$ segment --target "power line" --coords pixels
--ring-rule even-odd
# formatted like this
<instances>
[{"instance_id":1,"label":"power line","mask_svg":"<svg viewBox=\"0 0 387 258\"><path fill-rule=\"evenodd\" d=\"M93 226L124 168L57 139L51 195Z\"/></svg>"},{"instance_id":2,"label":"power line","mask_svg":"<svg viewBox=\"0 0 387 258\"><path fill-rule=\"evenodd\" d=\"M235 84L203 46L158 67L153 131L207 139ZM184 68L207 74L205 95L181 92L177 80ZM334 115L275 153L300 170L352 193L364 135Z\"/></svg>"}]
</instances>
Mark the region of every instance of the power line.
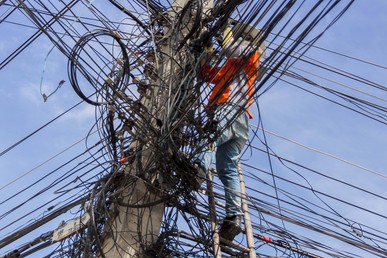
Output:
<instances>
[{"instance_id":1,"label":"power line","mask_svg":"<svg viewBox=\"0 0 387 258\"><path fill-rule=\"evenodd\" d=\"M82 99L96 107L96 122L86 139L96 129L100 137L99 143L86 148L85 152L65 162L49 173L55 176L41 189L34 188L36 181L23 190L4 201L9 202L17 196L27 195L25 201L3 213L4 218L50 191L65 199L72 194L74 207L80 206L76 196L87 206L76 215L90 214L92 221L78 233L59 243L59 247L48 255L92 256L101 251L101 236L114 228L108 221L114 218L117 207L123 206L122 195L127 194L119 187L130 188L139 180L144 180L144 186L149 192L161 194L162 198L154 201L126 204L127 207L152 207L162 202L167 203L158 241L148 251L154 256L209 256L213 254L208 216L209 209L205 194L188 191L192 174L189 158L206 147L201 141L213 136L202 127L212 120L206 115L204 96L208 94L209 85L195 80L198 72L199 56L193 56L189 42L206 28L213 37L230 15L238 21L262 27L261 41L267 42L267 57L263 63L268 69L257 86L256 95L265 92L277 82L294 82L284 76L293 76L297 81L294 85L301 88L300 82L308 83L321 88L354 105L370 118L382 120L383 107L332 88L325 87L295 73L294 60L306 62L302 56L312 45L351 5L353 1L322 1L313 4L293 1L262 1L217 1L216 8L208 13L213 20L193 15L203 8L201 1L191 1L182 9L168 10L164 1L127 1L124 5L110 0L118 15L114 18L95 5L86 5L88 12L86 16L77 15L75 8L64 8L61 4L36 2L37 9L33 3L25 2L24 9L34 23L69 60L68 68L73 88ZM321 243L301 230L294 230L289 224L313 231L316 237L324 235L380 256L385 254L382 247L386 238L383 232L353 221L338 212L321 197L348 205L353 209L384 219L384 215L331 194L326 190L317 190L305 177L303 171L315 172L325 180L350 187L384 201L383 196L312 170L272 153L270 143L264 140L265 151L251 143L248 149L255 154L258 150L266 155L269 162L286 169L298 177L291 179L278 175L276 166L268 172L246 163L249 178L247 199L250 205L250 212L254 212L253 229L255 234L256 252L265 257L278 254L294 257L304 256L317 257L324 255L347 257L356 254ZM5 247L24 237L69 209L55 206L49 216L7 235L0 243ZM33 214L43 210L51 201L42 203L24 218L19 217L9 224L13 226L32 219ZM237 246L221 249L228 255L243 254L244 239ZM215 53L211 57L214 64L221 65L223 53L218 43L214 42ZM33 136L50 122L3 151L3 155ZM125 31L115 19L124 14L131 22ZM220 202L224 201L220 192L224 186L214 181L215 197ZM375 86L374 84L340 70L337 74ZM270 183L254 174L258 172L268 173L275 180ZM311 60L309 64L329 71L333 67ZM270 194L256 189L257 186L270 187L276 194ZM301 193L287 191L279 182L289 184ZM32 254L35 250L48 248L49 242L23 253ZM80 27L70 24L71 17L78 17ZM304 42L315 29L317 33L306 46ZM319 200L304 198L303 192L314 195ZM160 70L164 62L169 63L170 71ZM26 190L33 188L35 195L28 197ZM219 204L216 208L218 216L224 214ZM327 18L329 23L324 27L317 27ZM361 225L364 230L360 230L353 225ZM152 160L143 158L150 153ZM19 48L15 56L26 48ZM353 162L339 160L353 166ZM302 184L297 182L301 178L306 180ZM168 48L162 48L163 44L170 44ZM259 248L266 244L270 249ZM126 247L116 242L120 249ZM177 15L171 18L169 11ZM264 237L267 232L272 239Z\"/></svg>"}]
</instances>

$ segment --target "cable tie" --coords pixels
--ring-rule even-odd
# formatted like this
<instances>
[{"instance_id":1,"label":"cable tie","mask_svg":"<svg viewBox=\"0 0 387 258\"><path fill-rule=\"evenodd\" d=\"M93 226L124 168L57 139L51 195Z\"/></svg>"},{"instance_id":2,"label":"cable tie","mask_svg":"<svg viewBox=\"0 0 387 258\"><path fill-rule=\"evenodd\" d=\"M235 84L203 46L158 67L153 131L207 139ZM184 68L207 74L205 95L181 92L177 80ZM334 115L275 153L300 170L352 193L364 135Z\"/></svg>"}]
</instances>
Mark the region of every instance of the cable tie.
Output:
<instances>
[{"instance_id":1,"label":"cable tie","mask_svg":"<svg viewBox=\"0 0 387 258\"><path fill-rule=\"evenodd\" d=\"M121 158L120 161L121 163L125 163L128 162L128 157L123 157L125 158Z\"/></svg>"},{"instance_id":2,"label":"cable tie","mask_svg":"<svg viewBox=\"0 0 387 258\"><path fill-rule=\"evenodd\" d=\"M111 77L107 77L105 81L107 81L105 82L111 86L113 83L113 79Z\"/></svg>"},{"instance_id":3,"label":"cable tie","mask_svg":"<svg viewBox=\"0 0 387 258\"><path fill-rule=\"evenodd\" d=\"M122 66L124 62L123 63L123 59L119 58L117 58L116 61L118 65Z\"/></svg>"},{"instance_id":4,"label":"cable tie","mask_svg":"<svg viewBox=\"0 0 387 258\"><path fill-rule=\"evenodd\" d=\"M118 38L120 39L123 38L121 34L117 31L113 31L112 34L113 35Z\"/></svg>"},{"instance_id":5,"label":"cable tie","mask_svg":"<svg viewBox=\"0 0 387 258\"><path fill-rule=\"evenodd\" d=\"M156 58L154 53L153 52L149 52L147 56L148 63L149 62L155 63L156 62Z\"/></svg>"},{"instance_id":6,"label":"cable tie","mask_svg":"<svg viewBox=\"0 0 387 258\"><path fill-rule=\"evenodd\" d=\"M115 112L116 110L114 106L110 104L108 105L107 106L108 110L112 112Z\"/></svg>"},{"instance_id":7,"label":"cable tie","mask_svg":"<svg viewBox=\"0 0 387 258\"><path fill-rule=\"evenodd\" d=\"M141 78L137 76L136 76L132 79L133 83L137 84L141 83Z\"/></svg>"},{"instance_id":8,"label":"cable tie","mask_svg":"<svg viewBox=\"0 0 387 258\"><path fill-rule=\"evenodd\" d=\"M144 65L145 63L145 62L142 58L138 58L137 60L137 64L140 66Z\"/></svg>"},{"instance_id":9,"label":"cable tie","mask_svg":"<svg viewBox=\"0 0 387 258\"><path fill-rule=\"evenodd\" d=\"M263 241L269 243L273 243L273 241L270 237L266 236L260 236L259 238Z\"/></svg>"}]
</instances>

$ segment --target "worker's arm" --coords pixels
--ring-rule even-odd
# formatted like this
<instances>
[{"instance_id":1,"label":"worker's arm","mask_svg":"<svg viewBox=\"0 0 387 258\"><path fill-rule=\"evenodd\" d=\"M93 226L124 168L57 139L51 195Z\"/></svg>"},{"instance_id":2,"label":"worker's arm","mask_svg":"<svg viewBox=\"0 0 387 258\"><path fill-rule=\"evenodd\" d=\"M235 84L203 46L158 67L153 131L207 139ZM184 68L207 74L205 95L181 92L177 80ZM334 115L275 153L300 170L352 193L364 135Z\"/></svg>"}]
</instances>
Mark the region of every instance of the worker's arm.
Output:
<instances>
[{"instance_id":1,"label":"worker's arm","mask_svg":"<svg viewBox=\"0 0 387 258\"><path fill-rule=\"evenodd\" d=\"M200 62L200 70L198 74L198 78L199 78L206 82L211 83L217 83L219 79L217 75L219 71L220 68L216 66L212 66L208 64L210 64L213 53L213 49L212 47L210 48L205 48L205 51L202 56Z\"/></svg>"},{"instance_id":2,"label":"worker's arm","mask_svg":"<svg viewBox=\"0 0 387 258\"><path fill-rule=\"evenodd\" d=\"M214 67L207 65L203 65L198 75L198 79L199 78L206 82L215 84L218 83L219 79L220 79L218 75L219 67Z\"/></svg>"}]
</instances>

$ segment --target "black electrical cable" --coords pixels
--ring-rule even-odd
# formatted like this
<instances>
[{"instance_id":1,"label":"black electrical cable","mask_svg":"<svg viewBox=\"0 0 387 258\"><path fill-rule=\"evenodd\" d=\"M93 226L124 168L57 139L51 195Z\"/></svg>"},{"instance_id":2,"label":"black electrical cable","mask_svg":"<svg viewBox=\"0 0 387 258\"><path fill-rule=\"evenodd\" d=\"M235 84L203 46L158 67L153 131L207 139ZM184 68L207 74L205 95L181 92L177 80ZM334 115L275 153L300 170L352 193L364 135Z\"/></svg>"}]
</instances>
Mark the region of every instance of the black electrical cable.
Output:
<instances>
[{"instance_id":1,"label":"black electrical cable","mask_svg":"<svg viewBox=\"0 0 387 258\"><path fill-rule=\"evenodd\" d=\"M79 102L62 113L45 124L31 133L15 143L7 148L1 152L0 153L0 157L2 156L20 144L34 135L41 130L55 121L75 108L84 102L82 101L80 102Z\"/></svg>"},{"instance_id":2,"label":"black electrical cable","mask_svg":"<svg viewBox=\"0 0 387 258\"><path fill-rule=\"evenodd\" d=\"M128 68L139 66L128 75L129 86L117 87L111 91L104 92L96 87L96 97L112 97L107 105L100 105L96 110L96 123L94 127L98 130L101 140L107 147L101 150L101 154L89 153L95 167L101 171L101 179L83 178L84 181L73 187L64 181L66 176L58 178L55 183L66 183L57 193L70 194L83 188L86 194L94 186L94 195L88 200L93 206L91 210L94 218L90 226L74 238L74 247L62 245L62 249L58 253L71 253L70 248L80 248L72 253L83 250L92 257L102 244L94 239L104 227L111 229L109 225L104 224L109 217L110 197L119 196L115 191L116 175L123 169L134 171L145 180L157 180L156 173L161 173L163 180L176 188L167 190L156 184L151 191L167 191L168 201L178 209L171 209L161 230L161 234L171 232L173 227L178 228L178 219L182 220L190 232L182 234L188 241L171 234L163 239L164 247L172 248L174 254L212 255L208 239L209 225L203 222L201 212L208 212L208 206L204 198L200 198L185 191L181 179L189 169L189 156L205 146L184 145L179 138L187 134L192 142L202 139L205 134L200 133L200 127L207 118L200 106L205 104L203 99L197 99L200 94L207 94L208 84L194 94L189 93L199 86L193 83L198 71L192 68L199 62L188 58L182 63L180 57L189 56L190 46L182 45L180 56L168 53L163 53L149 42L149 49L160 54L156 59L172 61L174 74L169 80L164 74L158 74L157 83L149 83L146 92L151 95L150 104L163 111L157 112L141 106L137 100L141 99L128 87L135 87L134 81L137 71L140 76L144 66L140 64L148 48L138 47L140 40L135 43L120 37L133 62L128 61ZM307 10L310 6L294 1L257 1L256 6L252 2L238 1L229 1L228 5L238 7L214 12L219 19L217 23L213 23L214 27L221 26L220 22L231 16L231 10L238 14L238 20L251 24L256 16L261 22L273 10L273 15L264 26L263 39L267 40L274 27L285 32L292 28L294 22L290 19L285 23L280 22L301 13L304 22L294 27L288 37L295 35L295 40L291 42L287 39L277 46L264 64L269 65L269 73L264 75L263 80L256 88L262 88L266 82L275 77L282 67L289 68L293 64L292 59L302 60L291 54L297 50L305 52L307 48L301 42L327 14L333 13L334 8L340 9L337 2L329 1L324 7L318 2L314 8ZM310 243L292 232L287 232L283 227L267 221L276 239L282 239L278 246L270 250L292 257L303 254L298 247L305 247L311 250L329 251L326 246L319 246L315 243ZM307 226L314 229L313 221L301 217L297 212L300 207L306 209L310 205L308 201L279 189L284 196L271 196L274 200L293 204L292 208L283 210L290 219L294 217ZM137 6L128 1L128 6L134 9L141 10L153 18L158 17L165 24L177 21L170 21L165 14L157 17L156 12L164 10L165 3L154 1L136 1ZM98 55L96 48L92 48L93 53L86 53L84 46L78 45L77 62L84 62L93 54L107 66L113 62L103 55ZM102 25L79 23L88 28L95 26L110 27L114 24L93 5L91 12L97 18L93 21ZM119 162L119 157L124 157L123 149L133 141L139 142L132 151L134 155L134 161L125 168ZM94 79L110 74L99 71L102 67L87 64L77 67L84 70L84 75ZM142 23L144 32L151 36L154 23L145 21L147 15L137 17ZM367 103L347 95L341 95L346 99L359 102L361 108L367 107L378 108L374 103ZM168 90L171 97L164 100L157 98L155 92L162 94L164 90ZM72 33L77 34L77 29L72 26L64 26L63 17L56 21L63 28L72 28ZM32 13L40 13L49 16L54 13L31 8ZM151 152L152 160L144 160L143 150ZM115 6L123 12L140 13L121 6ZM47 24L44 17L34 19L40 24ZM127 89L135 100L128 102L126 91ZM133 184L133 180L125 178L127 186ZM134 37L133 33L123 33L124 37ZM217 207L217 213L223 215L223 208ZM215 189L222 189L222 184L215 183ZM335 22L341 14L329 18ZM316 227L316 232L326 230L322 227ZM295 245L288 245L288 239L292 239ZM194 115L199 115L202 120L196 121ZM46 30L58 35L51 27ZM248 8L249 12L243 12L244 5ZM259 228L257 224L253 224L254 231ZM155 37L157 44L163 40ZM67 55L70 46L66 44ZM48 10L40 1L39 5ZM304 190L313 191L312 187ZM125 137L120 138L117 132ZM65 43L57 40L57 44ZM225 6L217 5L218 9ZM243 112L242 107L237 113ZM249 188L250 192L254 193L253 189ZM79 84L75 89L80 90ZM74 80L80 79L74 76Z\"/></svg>"},{"instance_id":3,"label":"black electrical cable","mask_svg":"<svg viewBox=\"0 0 387 258\"><path fill-rule=\"evenodd\" d=\"M118 79L110 83L108 82L104 82L100 89L109 88L114 92L117 93L117 90L123 88L123 85L127 84L129 77L125 73L129 72L129 61L127 52L126 47L119 37L115 34L108 31L99 30L95 31L92 31L82 36L73 49L69 60L68 67L70 81L73 88L76 93L85 101L90 104L95 105L101 105L107 102L99 102L91 100L88 95L87 97L81 89L77 78L76 71L79 70L85 79L98 91L95 82L96 78L94 78L87 72L78 59L79 55L87 43L91 40L97 40L97 37L101 36L105 36L112 37L119 45L121 49L122 59L122 66L121 70L123 73ZM86 55L90 55L87 52Z\"/></svg>"}]
</instances>

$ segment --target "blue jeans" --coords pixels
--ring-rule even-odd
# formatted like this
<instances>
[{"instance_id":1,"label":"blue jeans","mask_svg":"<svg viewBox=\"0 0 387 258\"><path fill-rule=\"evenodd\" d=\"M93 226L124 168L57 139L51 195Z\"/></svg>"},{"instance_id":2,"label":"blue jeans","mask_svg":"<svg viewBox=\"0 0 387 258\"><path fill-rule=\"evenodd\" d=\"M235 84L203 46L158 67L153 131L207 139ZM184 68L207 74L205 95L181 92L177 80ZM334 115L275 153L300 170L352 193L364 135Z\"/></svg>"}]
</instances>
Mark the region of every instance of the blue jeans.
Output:
<instances>
[{"instance_id":1,"label":"blue jeans","mask_svg":"<svg viewBox=\"0 0 387 258\"><path fill-rule=\"evenodd\" d=\"M215 143L216 147L215 156L216 154L216 168L220 179L224 186L225 191L226 209L226 216L242 215L241 205L240 182L237 168L241 152L247 141L249 132L248 125L248 115L246 111L242 111L239 115L235 116L240 111L240 107L228 104L224 104L217 107L214 118L218 123L217 127L221 132ZM206 146L202 152L198 153L195 157L200 163L205 171L207 172L213 160L214 152L210 150Z\"/></svg>"}]
</instances>

